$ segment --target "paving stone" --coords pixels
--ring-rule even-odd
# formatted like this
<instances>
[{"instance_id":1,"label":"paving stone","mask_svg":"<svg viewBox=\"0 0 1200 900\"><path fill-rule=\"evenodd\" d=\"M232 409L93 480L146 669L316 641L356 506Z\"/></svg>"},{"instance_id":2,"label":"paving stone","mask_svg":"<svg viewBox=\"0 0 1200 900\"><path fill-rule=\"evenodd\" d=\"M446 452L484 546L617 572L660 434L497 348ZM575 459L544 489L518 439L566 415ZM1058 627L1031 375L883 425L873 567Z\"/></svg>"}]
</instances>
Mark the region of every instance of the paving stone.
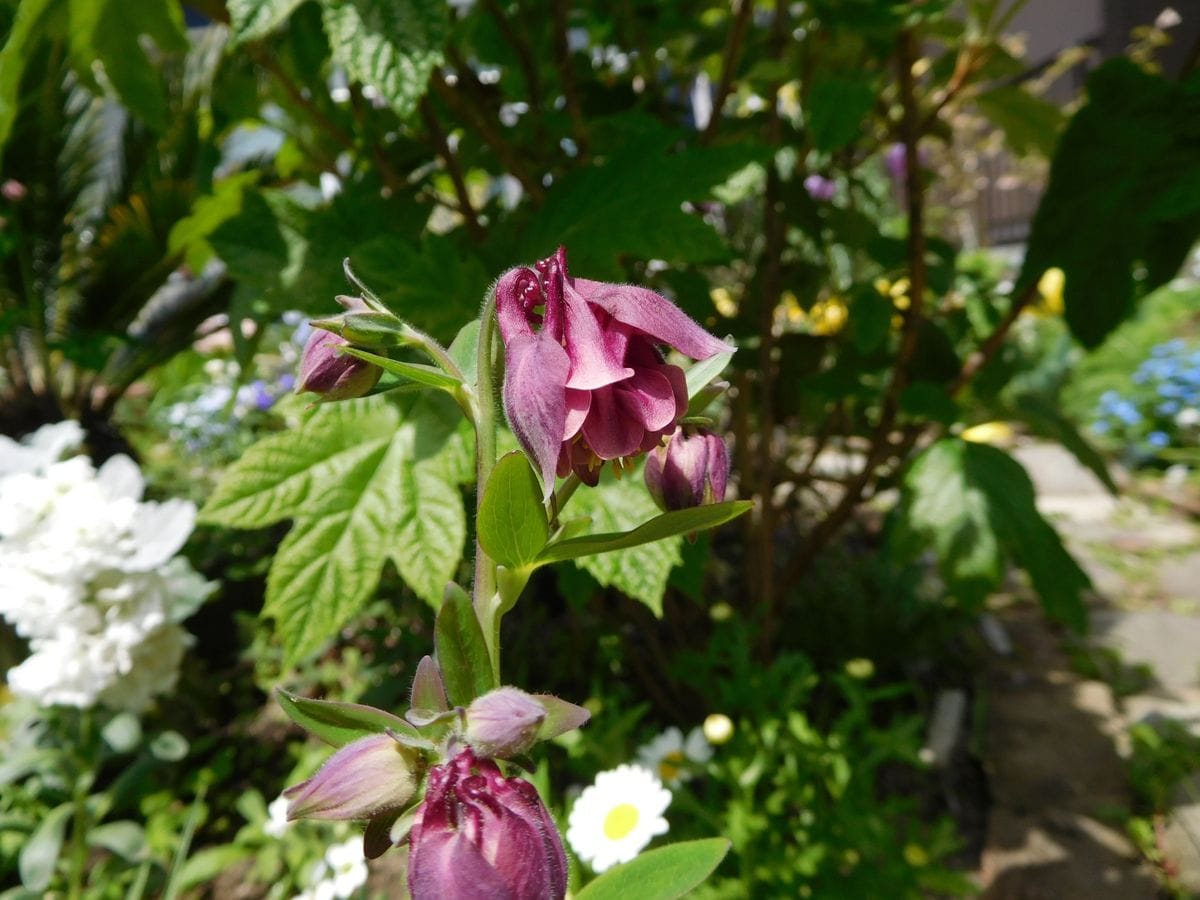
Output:
<instances>
[{"instance_id":1,"label":"paving stone","mask_svg":"<svg viewBox=\"0 0 1200 900\"><path fill-rule=\"evenodd\" d=\"M1158 569L1157 574L1159 584L1163 593L1170 599L1200 600L1200 553L1193 553L1186 556L1164 561Z\"/></svg>"},{"instance_id":2,"label":"paving stone","mask_svg":"<svg viewBox=\"0 0 1200 900\"><path fill-rule=\"evenodd\" d=\"M1162 839L1164 856L1174 870L1176 878L1186 890L1200 894L1200 772L1182 782L1174 792L1174 807L1168 816Z\"/></svg>"},{"instance_id":3,"label":"paving stone","mask_svg":"<svg viewBox=\"0 0 1200 900\"><path fill-rule=\"evenodd\" d=\"M1112 610L1097 611L1092 616L1092 638L1096 643L1113 648L1121 654L1123 662L1129 665L1144 664L1150 667L1160 685L1169 690L1187 689L1200 684L1200 618L1159 609L1146 609L1129 612Z\"/></svg>"}]
</instances>

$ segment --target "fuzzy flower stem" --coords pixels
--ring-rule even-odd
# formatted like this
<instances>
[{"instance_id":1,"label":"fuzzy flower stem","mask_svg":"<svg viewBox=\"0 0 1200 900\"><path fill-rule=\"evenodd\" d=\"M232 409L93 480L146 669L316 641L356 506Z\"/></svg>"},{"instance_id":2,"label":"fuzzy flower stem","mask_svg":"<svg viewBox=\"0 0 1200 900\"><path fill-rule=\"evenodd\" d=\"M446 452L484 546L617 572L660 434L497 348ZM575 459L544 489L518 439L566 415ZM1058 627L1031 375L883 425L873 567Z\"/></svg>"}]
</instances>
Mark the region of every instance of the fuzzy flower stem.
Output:
<instances>
[{"instance_id":1,"label":"fuzzy flower stem","mask_svg":"<svg viewBox=\"0 0 1200 900\"><path fill-rule=\"evenodd\" d=\"M477 351L477 381L475 390L476 476L476 513L477 517L484 490L496 461L496 400L493 376L493 351L496 329L496 294L494 284L486 296L481 320ZM494 675L499 683L499 618L496 601L497 594L495 563L484 551L477 537L475 544L475 571L472 596L475 612L489 646Z\"/></svg>"}]
</instances>

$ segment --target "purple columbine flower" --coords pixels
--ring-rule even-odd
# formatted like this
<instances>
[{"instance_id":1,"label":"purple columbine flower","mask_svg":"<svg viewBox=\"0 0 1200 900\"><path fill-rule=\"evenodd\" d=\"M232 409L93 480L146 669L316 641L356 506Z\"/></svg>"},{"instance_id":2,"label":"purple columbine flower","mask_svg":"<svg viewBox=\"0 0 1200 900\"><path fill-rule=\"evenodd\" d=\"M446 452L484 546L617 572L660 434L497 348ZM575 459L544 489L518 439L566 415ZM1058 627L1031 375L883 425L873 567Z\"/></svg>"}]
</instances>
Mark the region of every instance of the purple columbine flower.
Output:
<instances>
[{"instance_id":1,"label":"purple columbine flower","mask_svg":"<svg viewBox=\"0 0 1200 900\"><path fill-rule=\"evenodd\" d=\"M717 435L702 429L693 431L677 428L667 445L658 447L647 457L644 476L648 490L658 506L665 511L683 509L724 500L729 471L728 454L723 440Z\"/></svg>"},{"instance_id":2,"label":"purple columbine flower","mask_svg":"<svg viewBox=\"0 0 1200 900\"><path fill-rule=\"evenodd\" d=\"M513 431L541 474L546 497L553 491L554 477L574 470L585 483L596 485L602 461L634 456L653 448L686 411L688 399L683 370L664 361L659 345L669 346L698 361L734 349L705 331L666 298L646 288L573 278L568 274L565 248L560 247L555 255L529 267L512 268L501 277L496 288L498 322L506 351L506 372L503 393L505 411Z\"/></svg>"},{"instance_id":3,"label":"purple columbine flower","mask_svg":"<svg viewBox=\"0 0 1200 900\"><path fill-rule=\"evenodd\" d=\"M283 795L289 799L288 819L307 818L337 820L360 820L393 814L407 806L413 799L424 763L419 752L400 743L388 734L382 733L362 737L340 748L312 778L287 788Z\"/></svg>"},{"instance_id":4,"label":"purple columbine flower","mask_svg":"<svg viewBox=\"0 0 1200 900\"><path fill-rule=\"evenodd\" d=\"M505 778L493 761L479 759L467 748L447 763L430 769L426 797L417 811L410 835L408 886L414 900L454 897L460 900L491 900L498 897L514 900L562 900L568 887L566 857L557 829L533 785L519 778Z\"/></svg>"},{"instance_id":5,"label":"purple columbine flower","mask_svg":"<svg viewBox=\"0 0 1200 900\"><path fill-rule=\"evenodd\" d=\"M805 189L812 199L821 202L827 202L833 199L836 192L836 182L824 176L814 173L805 178L803 184Z\"/></svg>"},{"instance_id":6,"label":"purple columbine flower","mask_svg":"<svg viewBox=\"0 0 1200 900\"><path fill-rule=\"evenodd\" d=\"M320 395L323 401L344 400L363 396L373 388L381 376L381 369L363 360L340 352L340 348L347 346L350 342L344 338L327 330L313 329L302 352L296 393L312 392ZM360 298L338 298L350 311L365 311L368 307Z\"/></svg>"}]
</instances>

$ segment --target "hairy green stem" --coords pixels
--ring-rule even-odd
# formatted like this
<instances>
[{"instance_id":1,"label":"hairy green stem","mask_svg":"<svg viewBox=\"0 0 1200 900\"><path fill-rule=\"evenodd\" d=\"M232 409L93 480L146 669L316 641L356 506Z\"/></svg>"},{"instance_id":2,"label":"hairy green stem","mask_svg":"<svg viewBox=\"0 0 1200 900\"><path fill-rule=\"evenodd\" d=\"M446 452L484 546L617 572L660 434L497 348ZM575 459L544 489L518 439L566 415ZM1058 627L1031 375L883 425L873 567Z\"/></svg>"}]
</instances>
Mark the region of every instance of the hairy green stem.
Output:
<instances>
[{"instance_id":1,"label":"hairy green stem","mask_svg":"<svg viewBox=\"0 0 1200 900\"><path fill-rule=\"evenodd\" d=\"M476 472L476 515L477 519L485 488L496 461L496 415L495 390L493 382L493 350L496 327L496 298L494 285L487 294L482 313L477 351L477 366L475 396ZM483 550L477 535L475 542L475 570L472 595L474 609L486 639L490 644L489 648L495 679L499 683L499 605L497 601L496 564Z\"/></svg>"}]
</instances>

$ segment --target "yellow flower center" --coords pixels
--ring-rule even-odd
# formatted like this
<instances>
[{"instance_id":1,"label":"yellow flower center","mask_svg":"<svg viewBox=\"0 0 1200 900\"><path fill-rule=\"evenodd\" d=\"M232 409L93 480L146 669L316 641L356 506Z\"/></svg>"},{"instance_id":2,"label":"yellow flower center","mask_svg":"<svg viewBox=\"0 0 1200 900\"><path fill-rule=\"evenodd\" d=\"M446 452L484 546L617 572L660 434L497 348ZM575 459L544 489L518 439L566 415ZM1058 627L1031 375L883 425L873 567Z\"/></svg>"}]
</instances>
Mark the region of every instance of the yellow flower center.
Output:
<instances>
[{"instance_id":1,"label":"yellow flower center","mask_svg":"<svg viewBox=\"0 0 1200 900\"><path fill-rule=\"evenodd\" d=\"M604 821L603 830L606 837L611 840L619 840L627 836L637 824L639 816L638 810L633 804L625 803L615 806L607 815Z\"/></svg>"},{"instance_id":2,"label":"yellow flower center","mask_svg":"<svg viewBox=\"0 0 1200 900\"><path fill-rule=\"evenodd\" d=\"M663 781L673 781L679 777L686 759L682 751L677 750L668 753L664 755L659 764L660 775Z\"/></svg>"}]
</instances>

